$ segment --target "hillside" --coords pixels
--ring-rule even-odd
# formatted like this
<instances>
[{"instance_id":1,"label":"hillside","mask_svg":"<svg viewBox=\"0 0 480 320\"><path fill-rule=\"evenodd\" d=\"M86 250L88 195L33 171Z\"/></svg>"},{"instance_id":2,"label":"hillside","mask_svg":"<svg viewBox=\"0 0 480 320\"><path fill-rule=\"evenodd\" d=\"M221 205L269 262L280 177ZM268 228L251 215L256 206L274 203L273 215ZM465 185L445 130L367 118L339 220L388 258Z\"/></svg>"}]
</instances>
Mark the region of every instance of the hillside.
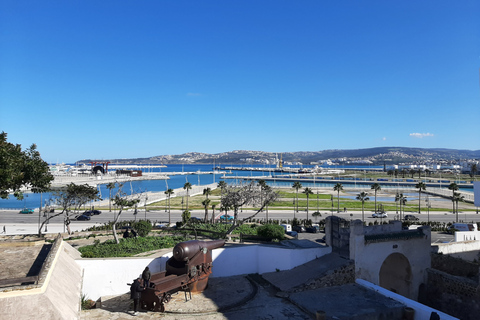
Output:
<instances>
[{"instance_id":1,"label":"hillside","mask_svg":"<svg viewBox=\"0 0 480 320\"><path fill-rule=\"evenodd\" d=\"M236 150L234 151L212 154L193 152L177 155L163 155L146 158L118 159L101 160L119 164L177 164L181 163L202 164L211 164L215 162L217 164L274 164L277 158L281 158L286 163L293 163L310 164L313 162L322 162L329 159L337 163L349 163L353 162L364 161L370 164L389 164L438 161L444 162L455 162L467 159L480 159L480 150L465 150L434 148L435 149L396 147L375 147L377 148L355 149L349 149L345 150L337 149L318 151L305 151L276 153L259 151ZM86 159L78 161L78 163L87 163L97 159Z\"/></svg>"}]
</instances>

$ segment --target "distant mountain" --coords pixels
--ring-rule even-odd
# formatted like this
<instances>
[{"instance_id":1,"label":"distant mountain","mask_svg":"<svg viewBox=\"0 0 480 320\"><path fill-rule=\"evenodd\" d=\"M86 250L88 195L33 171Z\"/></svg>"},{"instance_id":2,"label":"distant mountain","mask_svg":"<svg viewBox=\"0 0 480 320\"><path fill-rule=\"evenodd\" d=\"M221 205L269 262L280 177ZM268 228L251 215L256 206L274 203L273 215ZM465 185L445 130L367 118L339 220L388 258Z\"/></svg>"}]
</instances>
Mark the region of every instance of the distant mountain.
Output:
<instances>
[{"instance_id":1,"label":"distant mountain","mask_svg":"<svg viewBox=\"0 0 480 320\"><path fill-rule=\"evenodd\" d=\"M389 164L440 161L445 162L456 162L461 160L476 159L480 159L480 150L464 150L437 148L430 148L384 147L375 147L377 148L355 149L350 149L344 150L338 149L318 151L306 151L275 153L270 152L239 150L214 154L191 152L179 155L167 155L155 156L147 158L117 159L104 160L86 159L78 161L78 163L87 163L91 161L108 161L119 164L178 164L182 163L201 164L214 164L218 165L227 164L275 164L280 157L286 165L291 164L308 164L322 162L329 159L336 163L349 164L347 163Z\"/></svg>"}]
</instances>

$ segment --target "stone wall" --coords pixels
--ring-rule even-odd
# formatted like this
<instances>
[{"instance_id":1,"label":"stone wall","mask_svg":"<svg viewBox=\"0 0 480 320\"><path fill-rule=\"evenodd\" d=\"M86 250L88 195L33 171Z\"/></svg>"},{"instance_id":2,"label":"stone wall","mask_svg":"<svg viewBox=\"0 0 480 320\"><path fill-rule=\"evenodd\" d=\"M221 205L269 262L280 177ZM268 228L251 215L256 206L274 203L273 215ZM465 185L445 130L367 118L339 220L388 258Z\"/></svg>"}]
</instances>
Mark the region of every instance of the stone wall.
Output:
<instances>
[{"instance_id":1,"label":"stone wall","mask_svg":"<svg viewBox=\"0 0 480 320\"><path fill-rule=\"evenodd\" d=\"M355 266L352 260L352 263L334 270L330 270L317 278L313 279L305 284L294 289L292 292L300 292L308 290L312 290L325 287L340 286L349 283L355 283Z\"/></svg>"},{"instance_id":2,"label":"stone wall","mask_svg":"<svg viewBox=\"0 0 480 320\"><path fill-rule=\"evenodd\" d=\"M478 282L462 277L451 275L441 271L430 268L427 272L428 277L426 291L421 302L427 305L464 320L477 320L480 313L480 295Z\"/></svg>"},{"instance_id":3,"label":"stone wall","mask_svg":"<svg viewBox=\"0 0 480 320\"><path fill-rule=\"evenodd\" d=\"M479 280L479 264L470 262L464 260L447 255L431 253L431 264L432 268L455 276L464 277L474 281L478 284Z\"/></svg>"}]
</instances>

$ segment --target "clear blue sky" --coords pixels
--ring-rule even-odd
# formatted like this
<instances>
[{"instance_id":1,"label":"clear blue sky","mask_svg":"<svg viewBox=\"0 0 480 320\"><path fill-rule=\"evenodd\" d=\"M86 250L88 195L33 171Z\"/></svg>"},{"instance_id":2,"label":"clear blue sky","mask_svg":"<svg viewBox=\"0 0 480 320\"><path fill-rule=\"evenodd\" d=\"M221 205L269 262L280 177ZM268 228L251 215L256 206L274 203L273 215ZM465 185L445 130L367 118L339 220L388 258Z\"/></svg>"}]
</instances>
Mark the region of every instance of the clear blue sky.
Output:
<instances>
[{"instance_id":1,"label":"clear blue sky","mask_svg":"<svg viewBox=\"0 0 480 320\"><path fill-rule=\"evenodd\" d=\"M277 152L397 146L480 150L480 1L461 1L186 1L34 1L2 0L0 4L0 131L8 132L8 141L27 147L36 142L44 160L51 162L70 162L90 158L102 159L142 157L189 152L216 153L241 149Z\"/></svg>"}]
</instances>

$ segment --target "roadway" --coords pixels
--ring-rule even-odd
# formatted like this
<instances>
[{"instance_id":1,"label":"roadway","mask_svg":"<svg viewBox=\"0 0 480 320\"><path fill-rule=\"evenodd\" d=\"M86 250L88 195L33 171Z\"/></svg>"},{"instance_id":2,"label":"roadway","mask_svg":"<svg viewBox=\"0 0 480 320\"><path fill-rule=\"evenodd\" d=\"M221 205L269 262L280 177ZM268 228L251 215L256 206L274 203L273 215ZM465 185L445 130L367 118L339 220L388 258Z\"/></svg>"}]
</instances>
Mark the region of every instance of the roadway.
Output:
<instances>
[{"instance_id":1,"label":"roadway","mask_svg":"<svg viewBox=\"0 0 480 320\"><path fill-rule=\"evenodd\" d=\"M39 222L43 222L46 218L42 213L39 218L38 210L32 214L20 214L18 210L2 210L0 213L0 234L2 231L2 226L7 226L7 234L14 234L37 233ZM122 211L119 221L125 221L146 218L153 222L160 223L167 223L169 219L168 214L165 210L151 211L138 210L136 216L133 210ZM72 220L71 226L72 230L80 230L85 229L93 225L102 225L115 219L118 212L103 210L101 214L92 216L90 221L76 221ZM427 213L422 211L421 214L409 212L405 214L413 214L418 217L420 222L429 220L446 223L455 221L455 215L448 211ZM293 210L268 210L268 219L286 220L294 218ZM459 222L480 222L480 216L472 211L459 213ZM333 213L345 219L362 219L362 212L360 211ZM63 214L51 219L48 226L51 230L54 225L59 225L63 231ZM171 210L171 222L174 223L181 220L181 210ZM364 215L366 223L377 221L380 222L381 219L371 217L372 212L366 211ZM238 214L241 219L251 216L255 211L243 210ZM191 216L202 218L204 217L204 210L193 210ZM305 219L307 215L306 211L301 211L294 214L299 219ZM262 212L253 218L258 219L266 219L266 212ZM317 219L325 219L332 212L321 211L322 216ZM382 220L387 220L394 219L396 212L389 212L389 217ZM311 210L308 216L316 223L316 219L310 215L315 211ZM24 229L27 225L33 227L33 231L28 232L31 228ZM222 213L216 211L217 218ZM21 232L15 232L15 229L24 230ZM209 217L212 213L210 209Z\"/></svg>"}]
</instances>

